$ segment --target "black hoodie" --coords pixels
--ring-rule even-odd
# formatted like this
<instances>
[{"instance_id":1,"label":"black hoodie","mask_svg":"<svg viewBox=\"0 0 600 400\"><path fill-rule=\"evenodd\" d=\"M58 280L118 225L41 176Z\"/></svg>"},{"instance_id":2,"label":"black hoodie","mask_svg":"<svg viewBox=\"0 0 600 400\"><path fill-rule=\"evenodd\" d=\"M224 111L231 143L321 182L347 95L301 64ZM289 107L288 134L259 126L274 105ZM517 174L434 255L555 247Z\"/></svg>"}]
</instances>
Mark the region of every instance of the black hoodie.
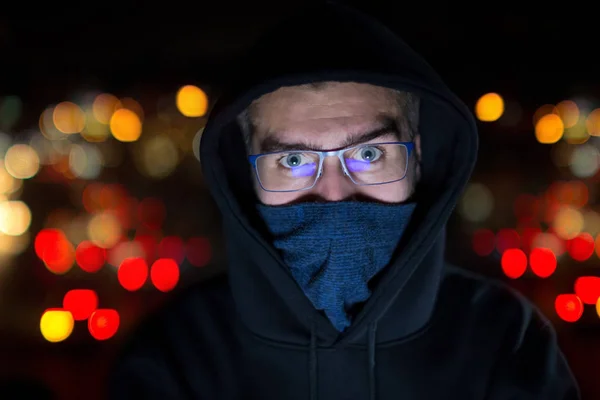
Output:
<instances>
[{"instance_id":1,"label":"black hoodie","mask_svg":"<svg viewBox=\"0 0 600 400\"><path fill-rule=\"evenodd\" d=\"M230 88L215 105L201 139L200 152L205 180L222 214L228 261L228 273L184 291L135 335L115 370L109 391L114 399L280 399L291 400L346 399L579 399L578 387L558 346L552 326L527 299L500 284L447 265L444 260L446 223L468 181L477 156L477 134L475 121L466 106L449 90L429 65L386 27L353 9L328 3L295 16L270 31L240 64L240 71ZM352 325L341 334L308 300L265 235L255 211L256 198L250 181L250 169L236 116L255 99L280 87L318 81L354 81L414 92L421 97L420 128L422 154L421 179L417 187L417 209L389 266L373 280L373 293L353 319Z\"/></svg>"}]
</instances>

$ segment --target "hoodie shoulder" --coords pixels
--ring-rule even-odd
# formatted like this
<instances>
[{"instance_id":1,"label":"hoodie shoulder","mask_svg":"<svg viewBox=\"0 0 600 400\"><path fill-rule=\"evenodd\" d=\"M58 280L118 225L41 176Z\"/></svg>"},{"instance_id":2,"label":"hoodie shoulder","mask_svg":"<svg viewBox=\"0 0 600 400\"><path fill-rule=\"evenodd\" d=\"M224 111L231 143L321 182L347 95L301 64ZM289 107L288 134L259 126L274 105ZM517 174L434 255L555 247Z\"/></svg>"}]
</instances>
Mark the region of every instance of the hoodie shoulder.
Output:
<instances>
[{"instance_id":1,"label":"hoodie shoulder","mask_svg":"<svg viewBox=\"0 0 600 400\"><path fill-rule=\"evenodd\" d=\"M485 344L485 348L479 348L476 343L472 343L473 351L483 354L492 347L495 351L486 357L492 357L492 369L488 387L488 399L497 400L510 398L567 400L580 398L579 388L565 358L558 345L556 334L551 322L532 302L506 284L450 265L443 280L440 292L438 315L446 322L444 327L454 326Z\"/></svg>"}]
</instances>

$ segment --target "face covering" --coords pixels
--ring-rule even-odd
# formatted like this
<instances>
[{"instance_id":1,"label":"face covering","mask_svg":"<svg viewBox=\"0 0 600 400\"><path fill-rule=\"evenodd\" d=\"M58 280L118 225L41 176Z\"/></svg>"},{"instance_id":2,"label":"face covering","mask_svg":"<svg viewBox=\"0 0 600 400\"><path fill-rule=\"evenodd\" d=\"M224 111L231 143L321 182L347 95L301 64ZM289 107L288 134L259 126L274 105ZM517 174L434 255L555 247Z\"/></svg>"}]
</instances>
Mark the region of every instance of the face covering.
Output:
<instances>
[{"instance_id":1,"label":"face covering","mask_svg":"<svg viewBox=\"0 0 600 400\"><path fill-rule=\"evenodd\" d=\"M274 247L280 251L282 257L298 284L317 310L322 310L337 330L341 332L351 324L350 310L356 305L367 300L371 293L367 282L388 264L417 204L389 204L347 201L341 202L307 203L279 206L258 205L258 210L272 235Z\"/></svg>"}]
</instances>

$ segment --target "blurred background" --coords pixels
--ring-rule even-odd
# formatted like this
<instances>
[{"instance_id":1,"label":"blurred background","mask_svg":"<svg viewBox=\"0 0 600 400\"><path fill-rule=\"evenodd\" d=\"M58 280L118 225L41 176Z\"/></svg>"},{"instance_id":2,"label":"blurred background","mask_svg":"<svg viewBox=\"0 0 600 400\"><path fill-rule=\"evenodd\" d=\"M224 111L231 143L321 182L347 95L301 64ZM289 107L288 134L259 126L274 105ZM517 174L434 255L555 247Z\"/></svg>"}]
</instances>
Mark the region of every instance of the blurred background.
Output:
<instances>
[{"instance_id":1,"label":"blurred background","mask_svg":"<svg viewBox=\"0 0 600 400\"><path fill-rule=\"evenodd\" d=\"M7 6L0 17L0 355L0 398L51 397L58 399L103 399L104 382L117 349L143 318L183 288L223 270L219 215L205 188L198 157L198 145L209 110L230 76L237 59L265 29L296 9L303 1L239 2L224 0L181 5L168 1L155 11L133 3L43 4L32 11L18 4ZM505 281L530 298L555 325L561 345L580 384L585 399L600 398L600 387L593 368L600 357L600 275L598 271L600 252L600 108L598 70L595 58L599 34L592 15L571 17L565 13L453 15L452 10L400 6L373 0L348 2L379 17L427 59L478 118L481 141L479 161L470 184L448 225L448 258L456 264Z\"/></svg>"}]
</instances>

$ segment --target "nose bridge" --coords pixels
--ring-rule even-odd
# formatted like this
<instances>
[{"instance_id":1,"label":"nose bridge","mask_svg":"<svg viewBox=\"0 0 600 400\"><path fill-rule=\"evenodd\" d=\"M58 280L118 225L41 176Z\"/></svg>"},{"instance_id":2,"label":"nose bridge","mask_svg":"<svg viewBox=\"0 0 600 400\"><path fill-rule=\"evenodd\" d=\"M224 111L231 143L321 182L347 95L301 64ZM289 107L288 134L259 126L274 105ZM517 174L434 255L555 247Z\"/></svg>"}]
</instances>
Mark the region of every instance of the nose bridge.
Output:
<instances>
[{"instance_id":1,"label":"nose bridge","mask_svg":"<svg viewBox=\"0 0 600 400\"><path fill-rule=\"evenodd\" d=\"M325 152L324 156L321 175L314 189L319 196L329 201L340 201L353 195L356 190L355 186L345 174L342 162L337 151Z\"/></svg>"}]
</instances>

